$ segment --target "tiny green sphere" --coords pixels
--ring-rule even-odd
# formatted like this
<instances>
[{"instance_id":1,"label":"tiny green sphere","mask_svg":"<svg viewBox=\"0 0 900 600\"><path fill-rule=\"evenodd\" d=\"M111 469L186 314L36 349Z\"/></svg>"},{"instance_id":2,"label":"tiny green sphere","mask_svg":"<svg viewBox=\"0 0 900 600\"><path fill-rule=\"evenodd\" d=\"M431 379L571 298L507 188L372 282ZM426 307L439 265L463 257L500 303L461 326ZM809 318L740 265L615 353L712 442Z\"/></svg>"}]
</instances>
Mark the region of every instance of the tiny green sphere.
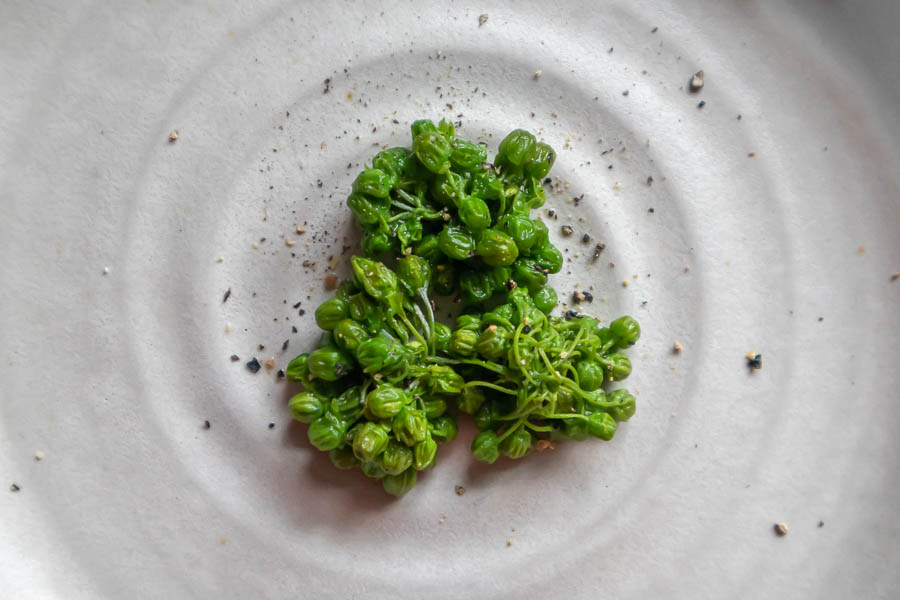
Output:
<instances>
[{"instance_id":1,"label":"tiny green sphere","mask_svg":"<svg viewBox=\"0 0 900 600\"><path fill-rule=\"evenodd\" d=\"M489 168L488 170L478 171L473 175L471 182L471 194L487 200L495 201L499 200L503 193L504 188L503 181L497 177L496 173Z\"/></svg>"},{"instance_id":2,"label":"tiny green sphere","mask_svg":"<svg viewBox=\"0 0 900 600\"><path fill-rule=\"evenodd\" d=\"M353 445L353 451L355 456L363 462L371 461L378 457L387 447L389 439L389 434L387 429L378 423L367 422L358 430L354 438Z\"/></svg>"},{"instance_id":3,"label":"tiny green sphere","mask_svg":"<svg viewBox=\"0 0 900 600\"><path fill-rule=\"evenodd\" d=\"M483 391L476 387L464 387L462 391L457 397L457 407L462 412L473 416L481 407L485 402L486 398Z\"/></svg>"},{"instance_id":4,"label":"tiny green sphere","mask_svg":"<svg viewBox=\"0 0 900 600\"><path fill-rule=\"evenodd\" d=\"M584 359L577 362L575 367L578 377L579 386L586 391L594 391L602 386L605 376L604 367L596 361L589 359Z\"/></svg>"},{"instance_id":5,"label":"tiny green sphere","mask_svg":"<svg viewBox=\"0 0 900 600\"><path fill-rule=\"evenodd\" d=\"M531 258L543 269L552 274L558 273L562 269L563 259L562 254L556 246L548 241L539 245L535 245L532 249L530 253Z\"/></svg>"},{"instance_id":6,"label":"tiny green sphere","mask_svg":"<svg viewBox=\"0 0 900 600\"><path fill-rule=\"evenodd\" d=\"M538 309L546 315L549 315L556 306L558 302L558 297L554 288L548 285L545 285L536 292L533 297L533 302Z\"/></svg>"},{"instance_id":7,"label":"tiny green sphere","mask_svg":"<svg viewBox=\"0 0 900 600\"><path fill-rule=\"evenodd\" d=\"M331 412L337 416L342 421L346 423L350 423L357 420L362 414L364 406L363 388L360 386L352 386L337 396L331 399L330 408Z\"/></svg>"},{"instance_id":8,"label":"tiny green sphere","mask_svg":"<svg viewBox=\"0 0 900 600\"><path fill-rule=\"evenodd\" d=\"M444 296L448 296L454 293L456 289L457 274L455 269L452 264L439 264L435 267L432 285L432 289L437 295Z\"/></svg>"},{"instance_id":9,"label":"tiny green sphere","mask_svg":"<svg viewBox=\"0 0 900 600\"><path fill-rule=\"evenodd\" d=\"M581 441L587 439L590 435L588 427L587 420L583 418L566 418L564 422L563 430L566 436L575 441Z\"/></svg>"},{"instance_id":10,"label":"tiny green sphere","mask_svg":"<svg viewBox=\"0 0 900 600\"><path fill-rule=\"evenodd\" d=\"M423 411L410 408L406 405L392 421L392 430L396 439L411 447L425 440L427 435L427 418Z\"/></svg>"},{"instance_id":11,"label":"tiny green sphere","mask_svg":"<svg viewBox=\"0 0 900 600\"><path fill-rule=\"evenodd\" d=\"M489 324L499 326L506 326L514 320L516 311L515 305L511 303L507 303L496 307L494 310L488 312L483 315L483 322Z\"/></svg>"},{"instance_id":12,"label":"tiny green sphere","mask_svg":"<svg viewBox=\"0 0 900 600\"><path fill-rule=\"evenodd\" d=\"M414 459L413 466L415 470L420 471L432 465L436 457L437 445L436 441L428 433L425 440L416 444L413 448Z\"/></svg>"},{"instance_id":13,"label":"tiny green sphere","mask_svg":"<svg viewBox=\"0 0 900 600\"><path fill-rule=\"evenodd\" d=\"M435 349L441 352L448 352L450 341L451 341L452 331L447 325L439 322L435 322L432 328L432 333Z\"/></svg>"},{"instance_id":14,"label":"tiny green sphere","mask_svg":"<svg viewBox=\"0 0 900 600\"><path fill-rule=\"evenodd\" d=\"M522 129L515 129L508 134L501 142L499 146L497 158L498 162L505 162L515 166L521 166L532 156L535 148L536 142L534 135L529 132Z\"/></svg>"},{"instance_id":15,"label":"tiny green sphere","mask_svg":"<svg viewBox=\"0 0 900 600\"><path fill-rule=\"evenodd\" d=\"M383 489L389 494L399 498L407 493L414 487L417 479L417 471L411 468L397 475L385 475L382 480Z\"/></svg>"},{"instance_id":16,"label":"tiny green sphere","mask_svg":"<svg viewBox=\"0 0 900 600\"><path fill-rule=\"evenodd\" d=\"M475 253L476 243L470 231L463 227L446 224L440 234L438 241L441 252L447 256L455 260L467 260Z\"/></svg>"},{"instance_id":17,"label":"tiny green sphere","mask_svg":"<svg viewBox=\"0 0 900 600\"><path fill-rule=\"evenodd\" d=\"M366 404L373 415L381 419L390 419L399 414L401 410L410 400L409 395L404 391L388 384L382 384L369 392L366 397Z\"/></svg>"},{"instance_id":18,"label":"tiny green sphere","mask_svg":"<svg viewBox=\"0 0 900 600\"><path fill-rule=\"evenodd\" d=\"M425 234L414 248L414 254L421 257L426 260L429 264L433 264L439 261L443 256L439 246L439 236L435 234Z\"/></svg>"},{"instance_id":19,"label":"tiny green sphere","mask_svg":"<svg viewBox=\"0 0 900 600\"><path fill-rule=\"evenodd\" d=\"M361 225L374 225L379 223L385 218L389 216L389 204L385 201L381 201L358 192L353 192L348 197L346 203L357 222Z\"/></svg>"},{"instance_id":20,"label":"tiny green sphere","mask_svg":"<svg viewBox=\"0 0 900 600\"><path fill-rule=\"evenodd\" d=\"M547 226L541 219L533 219L532 223L535 233L535 247L539 247L549 242L549 231Z\"/></svg>"},{"instance_id":21,"label":"tiny green sphere","mask_svg":"<svg viewBox=\"0 0 900 600\"><path fill-rule=\"evenodd\" d=\"M483 232L476 249L477 255L481 257L485 264L493 266L507 266L513 264L519 254L519 250L514 239L509 235L498 229L488 229Z\"/></svg>"},{"instance_id":22,"label":"tiny green sphere","mask_svg":"<svg viewBox=\"0 0 900 600\"><path fill-rule=\"evenodd\" d=\"M531 447L532 437L529 431L523 427L521 427L509 435L500 443L499 448L500 452L505 456L512 459L517 459L521 458L527 454Z\"/></svg>"},{"instance_id":23,"label":"tiny green sphere","mask_svg":"<svg viewBox=\"0 0 900 600\"><path fill-rule=\"evenodd\" d=\"M413 151L421 163L430 171L434 173L446 173L450 167L449 159L452 153L452 148L450 143L445 136L435 131L425 131L416 136L413 142Z\"/></svg>"},{"instance_id":24,"label":"tiny green sphere","mask_svg":"<svg viewBox=\"0 0 900 600\"><path fill-rule=\"evenodd\" d=\"M524 162L523 167L526 174L537 179L543 179L550 171L555 161L556 155L554 150L547 144L539 141L535 146L531 154Z\"/></svg>"},{"instance_id":25,"label":"tiny green sphere","mask_svg":"<svg viewBox=\"0 0 900 600\"><path fill-rule=\"evenodd\" d=\"M312 421L307 431L308 437L311 444L318 449L324 451L329 451L339 446L343 441L344 428L338 418L329 412L325 412L320 416Z\"/></svg>"},{"instance_id":26,"label":"tiny green sphere","mask_svg":"<svg viewBox=\"0 0 900 600\"><path fill-rule=\"evenodd\" d=\"M323 401L310 392L304 392L294 395L289 402L289 408L292 418L303 423L310 423L317 418L322 415L325 409L325 405Z\"/></svg>"},{"instance_id":27,"label":"tiny green sphere","mask_svg":"<svg viewBox=\"0 0 900 600\"><path fill-rule=\"evenodd\" d=\"M303 353L294 358L288 365L285 372L287 379L294 382L307 383L309 374L308 363L309 353Z\"/></svg>"},{"instance_id":28,"label":"tiny green sphere","mask_svg":"<svg viewBox=\"0 0 900 600\"><path fill-rule=\"evenodd\" d=\"M499 415L494 401L487 401L482 404L475 412L473 416L473 421L476 427L480 430L486 430L493 427Z\"/></svg>"},{"instance_id":29,"label":"tiny green sphere","mask_svg":"<svg viewBox=\"0 0 900 600\"><path fill-rule=\"evenodd\" d=\"M613 339L617 348L622 349L634 345L640 337L641 330L637 320L629 316L622 316L610 323L609 329Z\"/></svg>"},{"instance_id":30,"label":"tiny green sphere","mask_svg":"<svg viewBox=\"0 0 900 600\"><path fill-rule=\"evenodd\" d=\"M498 435L493 431L487 430L478 433L471 444L470 451L477 460L492 464L499 458L500 452Z\"/></svg>"},{"instance_id":31,"label":"tiny green sphere","mask_svg":"<svg viewBox=\"0 0 900 600\"><path fill-rule=\"evenodd\" d=\"M349 305L348 301L337 297L325 301L315 310L315 319L317 324L321 329L330 331L335 328L340 321L349 317Z\"/></svg>"},{"instance_id":32,"label":"tiny green sphere","mask_svg":"<svg viewBox=\"0 0 900 600\"><path fill-rule=\"evenodd\" d=\"M426 418L431 421L443 415L448 410L447 402L441 398L432 398L424 401L424 409L426 414Z\"/></svg>"},{"instance_id":33,"label":"tiny green sphere","mask_svg":"<svg viewBox=\"0 0 900 600\"><path fill-rule=\"evenodd\" d=\"M609 379L612 381L621 381L625 379L631 374L632 366L630 359L627 355L620 353L613 353L606 357L608 361L608 369Z\"/></svg>"},{"instance_id":34,"label":"tiny green sphere","mask_svg":"<svg viewBox=\"0 0 900 600\"><path fill-rule=\"evenodd\" d=\"M490 274L484 271L475 269L467 269L462 272L459 279L459 290L464 301L468 304L477 304L490 299L493 294L493 283Z\"/></svg>"},{"instance_id":35,"label":"tiny green sphere","mask_svg":"<svg viewBox=\"0 0 900 600\"><path fill-rule=\"evenodd\" d=\"M436 132L437 128L433 121L426 119L415 120L411 125L411 135L413 140L419 135L426 132Z\"/></svg>"},{"instance_id":36,"label":"tiny green sphere","mask_svg":"<svg viewBox=\"0 0 900 600\"><path fill-rule=\"evenodd\" d=\"M508 287L512 272L510 266L496 266L488 271L492 285L492 289L494 293L505 291Z\"/></svg>"},{"instance_id":37,"label":"tiny green sphere","mask_svg":"<svg viewBox=\"0 0 900 600\"><path fill-rule=\"evenodd\" d=\"M333 465L337 468L343 470L348 470L354 468L360 464L358 460L353 453L352 448L346 445L342 445L329 451L329 457Z\"/></svg>"},{"instance_id":38,"label":"tiny green sphere","mask_svg":"<svg viewBox=\"0 0 900 600\"><path fill-rule=\"evenodd\" d=\"M309 356L308 365L311 375L326 381L336 381L352 370L354 365L353 358L344 351L332 346L328 346L314 350Z\"/></svg>"},{"instance_id":39,"label":"tiny green sphere","mask_svg":"<svg viewBox=\"0 0 900 600\"><path fill-rule=\"evenodd\" d=\"M366 329L359 323L351 318L341 320L333 330L333 336L336 344L340 347L351 352L355 352L359 345L361 343L370 337Z\"/></svg>"},{"instance_id":40,"label":"tiny green sphere","mask_svg":"<svg viewBox=\"0 0 900 600\"><path fill-rule=\"evenodd\" d=\"M383 467L381 460L374 460L370 461L364 461L359 464L362 471L367 477L375 479L381 479L387 475Z\"/></svg>"},{"instance_id":41,"label":"tiny green sphere","mask_svg":"<svg viewBox=\"0 0 900 600\"><path fill-rule=\"evenodd\" d=\"M445 414L435 418L430 422L429 426L432 438L439 443L447 443L453 441L456 437L458 433L458 424L455 418L449 415Z\"/></svg>"},{"instance_id":42,"label":"tiny green sphere","mask_svg":"<svg viewBox=\"0 0 900 600\"><path fill-rule=\"evenodd\" d=\"M396 271L399 281L405 292L410 296L414 296L418 290L426 290L430 284L432 273L431 265L424 258L414 255L407 255L397 260Z\"/></svg>"},{"instance_id":43,"label":"tiny green sphere","mask_svg":"<svg viewBox=\"0 0 900 600\"><path fill-rule=\"evenodd\" d=\"M363 292L349 296L348 301L349 307L349 318L358 322L367 322L372 316L378 312L377 305Z\"/></svg>"},{"instance_id":44,"label":"tiny green sphere","mask_svg":"<svg viewBox=\"0 0 900 600\"><path fill-rule=\"evenodd\" d=\"M460 200L458 204L458 215L463 224L473 231L480 231L490 226L491 222L491 213L485 201L476 196L470 196Z\"/></svg>"},{"instance_id":45,"label":"tiny green sphere","mask_svg":"<svg viewBox=\"0 0 900 600\"><path fill-rule=\"evenodd\" d=\"M607 397L603 389L598 388L586 394L585 403L590 410L595 411L604 411L607 403Z\"/></svg>"},{"instance_id":46,"label":"tiny green sphere","mask_svg":"<svg viewBox=\"0 0 900 600\"><path fill-rule=\"evenodd\" d=\"M357 177L353 184L353 191L357 193L363 193L376 198L384 198L388 197L392 187L396 184L396 177L392 178L389 174L379 169L372 168L363 170Z\"/></svg>"},{"instance_id":47,"label":"tiny green sphere","mask_svg":"<svg viewBox=\"0 0 900 600\"><path fill-rule=\"evenodd\" d=\"M530 294L534 294L547 284L547 275L544 269L534 260L520 257L513 265L512 274L512 278L518 285L528 290Z\"/></svg>"},{"instance_id":48,"label":"tiny green sphere","mask_svg":"<svg viewBox=\"0 0 900 600\"><path fill-rule=\"evenodd\" d=\"M608 402L613 405L605 409L616 421L620 422L629 420L634 414L636 409L636 399L626 390L621 389L611 392L608 396Z\"/></svg>"},{"instance_id":49,"label":"tiny green sphere","mask_svg":"<svg viewBox=\"0 0 900 600\"><path fill-rule=\"evenodd\" d=\"M509 214L502 218L497 224L497 228L513 239L518 249L518 253L526 253L536 244L536 234L533 222L527 215L519 214Z\"/></svg>"},{"instance_id":50,"label":"tiny green sphere","mask_svg":"<svg viewBox=\"0 0 900 600\"><path fill-rule=\"evenodd\" d=\"M476 332L480 332L483 323L479 314L475 313L460 314L456 319L455 324L456 329L467 329Z\"/></svg>"},{"instance_id":51,"label":"tiny green sphere","mask_svg":"<svg viewBox=\"0 0 900 600\"><path fill-rule=\"evenodd\" d=\"M481 333L475 346L475 350L482 356L490 360L498 360L505 356L511 347L513 335L514 333L504 327L491 325Z\"/></svg>"},{"instance_id":52,"label":"tiny green sphere","mask_svg":"<svg viewBox=\"0 0 900 600\"><path fill-rule=\"evenodd\" d=\"M615 419L610 415L604 412L598 412L588 416L588 429L591 436L608 441L612 439L615 434L617 427Z\"/></svg>"},{"instance_id":53,"label":"tiny green sphere","mask_svg":"<svg viewBox=\"0 0 900 600\"><path fill-rule=\"evenodd\" d=\"M378 153L373 157L372 162L373 167L387 173L394 178L395 183L403 176L408 166L411 151L403 147L394 147L382 151Z\"/></svg>"},{"instance_id":54,"label":"tiny green sphere","mask_svg":"<svg viewBox=\"0 0 900 600\"><path fill-rule=\"evenodd\" d=\"M380 231L365 231L362 240L362 249L367 257L376 257L385 252L391 249L392 242L391 238L387 233Z\"/></svg>"},{"instance_id":55,"label":"tiny green sphere","mask_svg":"<svg viewBox=\"0 0 900 600\"><path fill-rule=\"evenodd\" d=\"M356 350L356 358L366 373L372 374L379 373L392 373L403 366L408 354L402 345L386 337L380 335L368 339L360 343Z\"/></svg>"},{"instance_id":56,"label":"tiny green sphere","mask_svg":"<svg viewBox=\"0 0 900 600\"><path fill-rule=\"evenodd\" d=\"M413 463L414 458L412 450L407 446L391 438L381 457L381 461L385 472L389 475L398 475L410 467Z\"/></svg>"},{"instance_id":57,"label":"tiny green sphere","mask_svg":"<svg viewBox=\"0 0 900 600\"><path fill-rule=\"evenodd\" d=\"M563 414L573 412L575 401L572 392L568 389L564 387L560 387L556 392L556 412Z\"/></svg>"},{"instance_id":58,"label":"tiny green sphere","mask_svg":"<svg viewBox=\"0 0 900 600\"><path fill-rule=\"evenodd\" d=\"M454 139L451 144L452 152L450 158L451 163L455 166L464 171L473 171L487 161L487 150L485 146L458 139Z\"/></svg>"},{"instance_id":59,"label":"tiny green sphere","mask_svg":"<svg viewBox=\"0 0 900 600\"><path fill-rule=\"evenodd\" d=\"M475 346L480 336L477 332L467 329L457 329L452 333L449 345L449 350L450 354L459 357L468 357L473 355L475 351Z\"/></svg>"}]
</instances>

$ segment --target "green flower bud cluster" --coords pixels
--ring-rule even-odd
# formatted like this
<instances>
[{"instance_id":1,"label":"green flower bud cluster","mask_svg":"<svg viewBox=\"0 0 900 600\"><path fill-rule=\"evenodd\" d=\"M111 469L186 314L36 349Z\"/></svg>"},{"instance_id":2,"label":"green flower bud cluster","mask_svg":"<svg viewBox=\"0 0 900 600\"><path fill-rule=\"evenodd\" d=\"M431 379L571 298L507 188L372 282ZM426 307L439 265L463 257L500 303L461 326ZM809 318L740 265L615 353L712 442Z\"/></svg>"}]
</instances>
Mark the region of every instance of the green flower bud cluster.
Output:
<instances>
[{"instance_id":1,"label":"green flower bud cluster","mask_svg":"<svg viewBox=\"0 0 900 600\"><path fill-rule=\"evenodd\" d=\"M475 459L493 464L501 455L516 460L560 440L612 439L619 424L635 414L635 397L625 390L608 387L630 376L632 365L624 351L640 338L640 326L628 315L603 326L594 318L569 312L565 317L551 316L559 298L547 278L562 269L563 254L550 242L546 225L529 213L545 203L542 181L554 163L555 151L525 130L515 130L503 139L491 164L485 146L457 139L452 122L414 121L411 147L381 150L355 180L346 202L362 232L362 255L351 257L353 280L345 283L314 312L317 325L325 331L317 349L294 358L286 370L286 377L306 388L289 400L292 417L306 424L311 445L328 453L338 469L360 468L367 477L380 479L385 492L401 497L415 485L419 473L435 464L438 444L452 441L458 435L457 413L470 415L479 432L470 445ZM452 327L435 319L434 296L453 296L462 302L463 312Z\"/></svg>"}]
</instances>

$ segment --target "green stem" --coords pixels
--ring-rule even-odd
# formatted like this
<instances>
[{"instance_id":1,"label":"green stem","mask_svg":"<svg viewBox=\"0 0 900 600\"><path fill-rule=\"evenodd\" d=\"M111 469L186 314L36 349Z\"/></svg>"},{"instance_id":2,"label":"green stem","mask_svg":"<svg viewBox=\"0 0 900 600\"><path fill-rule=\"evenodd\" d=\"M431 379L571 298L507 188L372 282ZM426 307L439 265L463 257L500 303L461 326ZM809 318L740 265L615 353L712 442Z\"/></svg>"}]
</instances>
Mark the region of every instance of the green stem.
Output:
<instances>
[{"instance_id":1,"label":"green stem","mask_svg":"<svg viewBox=\"0 0 900 600\"><path fill-rule=\"evenodd\" d=\"M540 426L532 424L531 422L526 420L524 426L529 428L535 431L542 432L551 432L555 429L550 426Z\"/></svg>"},{"instance_id":2,"label":"green stem","mask_svg":"<svg viewBox=\"0 0 900 600\"><path fill-rule=\"evenodd\" d=\"M486 387L494 390L500 392L515 396L518 395L516 391L505 388L492 383L477 380L465 383L462 387L465 388L478 386L479 387Z\"/></svg>"}]
</instances>

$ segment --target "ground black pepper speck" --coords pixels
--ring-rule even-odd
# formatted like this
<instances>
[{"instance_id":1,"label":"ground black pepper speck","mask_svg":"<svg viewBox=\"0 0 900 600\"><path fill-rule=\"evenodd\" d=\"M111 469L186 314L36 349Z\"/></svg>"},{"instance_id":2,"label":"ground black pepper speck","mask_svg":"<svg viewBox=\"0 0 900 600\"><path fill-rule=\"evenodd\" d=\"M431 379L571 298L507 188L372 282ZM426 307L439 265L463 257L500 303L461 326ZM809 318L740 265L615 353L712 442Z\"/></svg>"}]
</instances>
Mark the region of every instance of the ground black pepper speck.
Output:
<instances>
[{"instance_id":1,"label":"ground black pepper speck","mask_svg":"<svg viewBox=\"0 0 900 600\"><path fill-rule=\"evenodd\" d=\"M209 420L205 420L203 426L203 428L208 430L209 429L211 428L211 424Z\"/></svg>"},{"instance_id":2,"label":"ground black pepper speck","mask_svg":"<svg viewBox=\"0 0 900 600\"><path fill-rule=\"evenodd\" d=\"M230 360L233 362L237 362L241 359L240 358L238 355L234 354L232 356L231 354Z\"/></svg>"},{"instance_id":3,"label":"ground black pepper speck","mask_svg":"<svg viewBox=\"0 0 900 600\"><path fill-rule=\"evenodd\" d=\"M253 373L257 373L260 370L261 366L257 358L255 357L246 363L247 369Z\"/></svg>"}]
</instances>

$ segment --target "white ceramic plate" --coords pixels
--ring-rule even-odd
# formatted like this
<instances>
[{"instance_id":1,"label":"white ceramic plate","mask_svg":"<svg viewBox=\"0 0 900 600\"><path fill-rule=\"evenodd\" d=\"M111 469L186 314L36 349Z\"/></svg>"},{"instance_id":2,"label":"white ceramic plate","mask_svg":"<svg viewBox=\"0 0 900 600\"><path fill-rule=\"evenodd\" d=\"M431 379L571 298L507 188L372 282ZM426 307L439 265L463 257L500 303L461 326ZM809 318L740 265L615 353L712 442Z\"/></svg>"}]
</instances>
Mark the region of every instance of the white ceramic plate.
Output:
<instances>
[{"instance_id":1,"label":"white ceramic plate","mask_svg":"<svg viewBox=\"0 0 900 600\"><path fill-rule=\"evenodd\" d=\"M0 10L0 310L3 342L0 346L0 586L4 595L31 598L315 598L892 597L900 585L898 571L900 282L890 278L900 267L900 61L900 4L889 2L525 2L494 4L244 2L232 10L218 2L6 2ZM311 311L326 295L321 282L330 260L342 276L356 235L343 201L355 173L380 144L407 144L409 122L420 117L460 119L459 135L491 144L515 126L530 128L560 151L554 173L570 186L548 202L560 215L550 226L570 260L553 282L565 297L577 283L595 290L591 311L604 320L630 312L644 325L629 386L638 394L638 413L610 443L573 443L514 464L473 465L466 448L474 432L469 425L409 495L395 502L357 472L339 472L305 441L305 426L290 422L285 401L294 390L264 369L253 376L242 365L254 355L281 366L317 339ZM586 231L607 248L593 266L578 238ZM763 354L763 370L749 372L744 355L751 348ZM686 90L691 73L703 69L706 85L695 95ZM560 225L571 224L578 235L561 240ZM786 538L773 535L777 521L790 527Z\"/></svg>"}]
</instances>

